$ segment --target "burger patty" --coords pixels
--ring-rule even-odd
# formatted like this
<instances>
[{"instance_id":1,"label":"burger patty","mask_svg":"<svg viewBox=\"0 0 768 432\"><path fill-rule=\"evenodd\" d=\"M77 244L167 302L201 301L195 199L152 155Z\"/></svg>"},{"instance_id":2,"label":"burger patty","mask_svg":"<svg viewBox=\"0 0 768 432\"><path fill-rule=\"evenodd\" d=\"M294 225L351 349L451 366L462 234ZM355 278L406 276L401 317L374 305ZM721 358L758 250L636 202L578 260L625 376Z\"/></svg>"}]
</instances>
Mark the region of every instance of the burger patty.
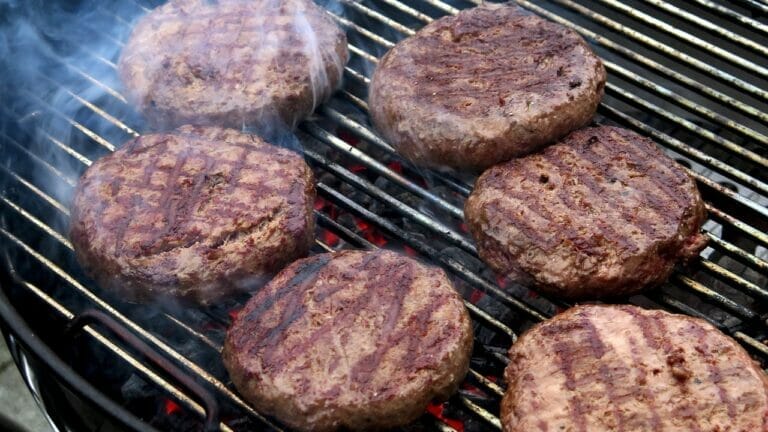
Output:
<instances>
[{"instance_id":1,"label":"burger patty","mask_svg":"<svg viewBox=\"0 0 768 432\"><path fill-rule=\"evenodd\" d=\"M603 94L606 73L602 63L578 34L571 30L528 13L516 7L488 3L435 21L396 45L380 61L372 80L369 103L373 122L382 135L403 155L422 165L480 169L535 151L590 121Z\"/></svg>"},{"instance_id":2,"label":"burger patty","mask_svg":"<svg viewBox=\"0 0 768 432\"><path fill-rule=\"evenodd\" d=\"M529 330L509 349L510 363L505 372L508 387L501 405L501 420L504 432L554 431L575 432L598 431L693 431L768 432L768 380L760 367L737 343L703 320L656 310L646 310L632 306L606 306L590 305L575 307Z\"/></svg>"},{"instance_id":3,"label":"burger patty","mask_svg":"<svg viewBox=\"0 0 768 432\"><path fill-rule=\"evenodd\" d=\"M706 237L699 231L706 217L705 208L694 181L683 169L661 152L651 140L617 127L600 126L577 130L543 152L495 166L483 173L465 205L465 216L469 229L477 244L480 257L497 272L521 283L532 283L547 293L573 299L630 294L661 283L668 277L677 261L695 257L706 244Z\"/></svg>"},{"instance_id":4,"label":"burger patty","mask_svg":"<svg viewBox=\"0 0 768 432\"><path fill-rule=\"evenodd\" d=\"M314 236L313 206L315 190L312 172L300 156L290 151L266 143L257 137L229 129L185 126L171 133L147 135L134 139L112 154L98 160L83 175L77 188L73 204L70 235L79 261L90 275L103 287L115 291L119 296L135 301L146 301L165 295L189 298L202 303L208 303L236 290L246 288L257 279L274 273L293 260L306 255Z\"/></svg>"},{"instance_id":5,"label":"burger patty","mask_svg":"<svg viewBox=\"0 0 768 432\"><path fill-rule=\"evenodd\" d=\"M118 71L130 99L155 127L169 127L187 124L230 126L240 128L245 125L267 131L280 125L292 127L328 97L339 84L348 56L345 35L324 11L310 0L194 0L190 1L171 1L149 13L137 23L120 57Z\"/></svg>"},{"instance_id":6,"label":"burger patty","mask_svg":"<svg viewBox=\"0 0 768 432\"><path fill-rule=\"evenodd\" d=\"M259 410L276 417L291 427L302 430L323 431L340 429L366 430L404 425L420 416L433 398L445 399L455 391L468 370L473 338L471 322L461 298L442 269L425 266L414 260L388 251L346 251L338 253L317 255L293 263L253 297L239 313L228 332L223 351L223 360L233 382L243 396Z\"/></svg>"}]
</instances>

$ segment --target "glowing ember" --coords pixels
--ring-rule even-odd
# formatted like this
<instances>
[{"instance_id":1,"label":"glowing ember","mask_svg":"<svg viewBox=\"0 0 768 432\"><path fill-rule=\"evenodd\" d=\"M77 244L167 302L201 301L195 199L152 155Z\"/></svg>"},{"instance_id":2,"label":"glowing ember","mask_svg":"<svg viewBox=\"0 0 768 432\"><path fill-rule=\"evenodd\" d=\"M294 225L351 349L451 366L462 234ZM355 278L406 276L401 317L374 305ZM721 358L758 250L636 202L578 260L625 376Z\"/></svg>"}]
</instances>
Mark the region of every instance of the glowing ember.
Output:
<instances>
[{"instance_id":1,"label":"glowing ember","mask_svg":"<svg viewBox=\"0 0 768 432\"><path fill-rule=\"evenodd\" d=\"M228 312L230 319L234 321L238 315L241 309L239 308L235 309L233 309Z\"/></svg>"},{"instance_id":2,"label":"glowing ember","mask_svg":"<svg viewBox=\"0 0 768 432\"><path fill-rule=\"evenodd\" d=\"M481 389L469 383L466 382L462 384L462 388L466 391L473 394L481 397L485 397L486 395Z\"/></svg>"},{"instance_id":3,"label":"glowing ember","mask_svg":"<svg viewBox=\"0 0 768 432\"><path fill-rule=\"evenodd\" d=\"M174 401L169 399L165 399L164 409L166 414L168 415L172 415L176 413L181 411L181 407L175 402Z\"/></svg>"},{"instance_id":4,"label":"glowing ember","mask_svg":"<svg viewBox=\"0 0 768 432\"><path fill-rule=\"evenodd\" d=\"M327 246L334 247L338 244L339 240L339 236L332 232L328 230L323 230L323 235L322 233L323 241Z\"/></svg>"},{"instance_id":5,"label":"glowing ember","mask_svg":"<svg viewBox=\"0 0 768 432\"><path fill-rule=\"evenodd\" d=\"M354 146L357 146L360 140L347 131L340 128L337 132L337 136L345 142Z\"/></svg>"},{"instance_id":6,"label":"glowing ember","mask_svg":"<svg viewBox=\"0 0 768 432\"><path fill-rule=\"evenodd\" d=\"M364 231L366 231L370 229L371 228L369 223L364 220L360 219L356 219L356 224L359 230Z\"/></svg>"},{"instance_id":7,"label":"glowing ember","mask_svg":"<svg viewBox=\"0 0 768 432\"><path fill-rule=\"evenodd\" d=\"M387 166L392 170L398 173L398 174L402 174L402 166L401 162L397 161L393 161L387 164Z\"/></svg>"},{"instance_id":8,"label":"glowing ember","mask_svg":"<svg viewBox=\"0 0 768 432\"><path fill-rule=\"evenodd\" d=\"M314 205L314 209L318 211L322 211L325 207L329 205L329 203L324 198L317 196Z\"/></svg>"},{"instance_id":9,"label":"glowing ember","mask_svg":"<svg viewBox=\"0 0 768 432\"><path fill-rule=\"evenodd\" d=\"M464 423L462 420L445 417L443 414L444 408L444 404L430 403L426 410L449 426L460 432L464 432Z\"/></svg>"},{"instance_id":10,"label":"glowing ember","mask_svg":"<svg viewBox=\"0 0 768 432\"><path fill-rule=\"evenodd\" d=\"M476 289L473 289L469 299L471 303L476 304L482 299L485 295L486 294L481 291Z\"/></svg>"}]
</instances>

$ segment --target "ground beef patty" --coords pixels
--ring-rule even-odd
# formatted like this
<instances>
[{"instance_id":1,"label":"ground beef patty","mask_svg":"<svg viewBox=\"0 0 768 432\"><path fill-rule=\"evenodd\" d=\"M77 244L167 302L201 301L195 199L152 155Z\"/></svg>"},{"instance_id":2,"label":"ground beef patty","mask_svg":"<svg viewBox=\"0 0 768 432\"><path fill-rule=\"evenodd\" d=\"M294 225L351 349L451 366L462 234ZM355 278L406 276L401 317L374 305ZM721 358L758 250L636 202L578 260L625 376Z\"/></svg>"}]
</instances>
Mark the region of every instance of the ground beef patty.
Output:
<instances>
[{"instance_id":1,"label":"ground beef patty","mask_svg":"<svg viewBox=\"0 0 768 432\"><path fill-rule=\"evenodd\" d=\"M367 252L345 251L334 254L323 254L300 260L286 268L265 288L254 296L237 316L228 332L223 352L224 363L241 394L259 410L276 417L291 427L303 430L324 431L342 428L365 430L403 425L420 416L432 398L445 399L456 390L468 370L473 338L471 321L460 297L442 269L423 265L410 258L386 251Z\"/></svg>"},{"instance_id":2,"label":"ground beef patty","mask_svg":"<svg viewBox=\"0 0 768 432\"><path fill-rule=\"evenodd\" d=\"M312 172L300 156L290 151L266 143L257 137L229 129L185 126L171 133L147 135L134 139L115 152L95 162L81 178L74 198L70 234L79 261L101 286L116 291L122 297L136 301L148 301L159 295L186 297L204 303L220 298L233 290L247 287L257 278L276 272L287 263L306 255L314 234L313 206L315 190Z\"/></svg>"},{"instance_id":3,"label":"ground beef patty","mask_svg":"<svg viewBox=\"0 0 768 432\"><path fill-rule=\"evenodd\" d=\"M580 36L571 30L528 13L514 6L487 4L433 22L409 38L399 43L382 58L374 74L370 92L370 111L375 126L398 151L418 163L433 166L447 165L458 168L479 169L532 152L585 124L591 119L603 94L605 75L603 65Z\"/></svg>"},{"instance_id":4,"label":"ground beef patty","mask_svg":"<svg viewBox=\"0 0 768 432\"><path fill-rule=\"evenodd\" d=\"M244 125L253 126L261 130L276 127L276 123L291 127L314 110L340 83L343 67L348 58L345 35L324 11L310 0L189 0L171 1L149 13L138 22L120 57L118 70L130 100L137 105L151 123L158 127L178 126L183 124L218 125L240 128Z\"/></svg>"},{"instance_id":5,"label":"ground beef patty","mask_svg":"<svg viewBox=\"0 0 768 432\"><path fill-rule=\"evenodd\" d=\"M606 306L590 305L575 307L529 330L509 349L510 363L506 370L507 390L501 406L501 419L504 432L555 431L585 432L590 431L621 431L630 432L663 431L751 432L768 431L768 381L764 372L737 343L703 320L656 310L646 310L632 306Z\"/></svg>"},{"instance_id":6,"label":"ground beef patty","mask_svg":"<svg viewBox=\"0 0 768 432\"><path fill-rule=\"evenodd\" d=\"M498 272L522 283L534 283L544 292L568 298L583 298L629 294L660 283L668 277L677 261L694 257L706 245L706 237L699 232L706 217L704 204L693 180L684 170L659 150L651 140L621 128L601 126L578 130L542 152L492 167L479 178L465 206L465 217L482 259Z\"/></svg>"}]
</instances>

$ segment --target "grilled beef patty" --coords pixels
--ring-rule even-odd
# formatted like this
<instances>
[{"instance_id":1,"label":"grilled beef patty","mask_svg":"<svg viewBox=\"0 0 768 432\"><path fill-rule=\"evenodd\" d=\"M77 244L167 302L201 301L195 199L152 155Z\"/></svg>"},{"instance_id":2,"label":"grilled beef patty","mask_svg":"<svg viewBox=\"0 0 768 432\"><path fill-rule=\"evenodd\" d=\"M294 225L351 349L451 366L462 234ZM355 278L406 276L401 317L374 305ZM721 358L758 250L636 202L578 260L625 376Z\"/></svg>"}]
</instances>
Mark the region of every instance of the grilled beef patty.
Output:
<instances>
[{"instance_id":1,"label":"grilled beef patty","mask_svg":"<svg viewBox=\"0 0 768 432\"><path fill-rule=\"evenodd\" d=\"M323 431L341 429L366 430L403 425L420 416L432 398L445 399L456 390L468 370L473 338L471 321L461 299L442 269L424 266L412 259L387 251L346 251L333 254L316 255L293 263L253 297L239 313L228 332L222 356L233 382L243 396L260 411L273 415L291 427L302 430Z\"/></svg>"},{"instance_id":2,"label":"grilled beef patty","mask_svg":"<svg viewBox=\"0 0 768 432\"><path fill-rule=\"evenodd\" d=\"M580 36L573 31L512 6L486 4L435 21L395 46L381 60L373 76L369 103L373 122L382 135L401 153L415 162L430 166L446 165L458 168L479 169L532 152L590 121L603 94L605 72L602 63Z\"/></svg>"},{"instance_id":3,"label":"grilled beef patty","mask_svg":"<svg viewBox=\"0 0 768 432\"><path fill-rule=\"evenodd\" d=\"M585 432L590 431L718 431L747 432L768 431L768 380L761 369L737 343L703 320L656 310L646 310L632 306L606 306L590 305L575 307L529 330L509 349L510 363L506 370L507 390L501 405L501 420L504 432L553 431Z\"/></svg>"},{"instance_id":4,"label":"grilled beef patty","mask_svg":"<svg viewBox=\"0 0 768 432\"><path fill-rule=\"evenodd\" d=\"M584 298L630 294L661 283L668 277L677 261L693 258L706 244L706 238L699 230L706 217L704 205L693 179L678 165L659 150L651 140L617 127L600 126L578 130L542 152L492 167L479 178L465 206L465 214L469 229L477 244L480 257L497 272L521 283L534 283L544 292L568 298Z\"/></svg>"},{"instance_id":5,"label":"grilled beef patty","mask_svg":"<svg viewBox=\"0 0 768 432\"><path fill-rule=\"evenodd\" d=\"M151 124L157 127L167 127L188 124L228 126L238 128L247 125L264 130L275 128L277 124L292 127L329 96L340 83L343 67L348 58L345 35L324 11L310 0L194 0L190 1L171 1L149 13L138 22L120 57L118 70L130 100L139 107Z\"/></svg>"},{"instance_id":6,"label":"grilled beef patty","mask_svg":"<svg viewBox=\"0 0 768 432\"><path fill-rule=\"evenodd\" d=\"M115 152L95 162L83 175L77 188L73 205L70 235L79 261L102 287L116 291L119 296L134 301L148 301L159 295L183 297L207 303L246 286L255 279L274 273L293 260L306 255L314 235L313 205L315 190L312 172L300 156L290 151L267 144L257 137L229 129L185 126L171 133L147 135L134 139Z\"/></svg>"}]
</instances>

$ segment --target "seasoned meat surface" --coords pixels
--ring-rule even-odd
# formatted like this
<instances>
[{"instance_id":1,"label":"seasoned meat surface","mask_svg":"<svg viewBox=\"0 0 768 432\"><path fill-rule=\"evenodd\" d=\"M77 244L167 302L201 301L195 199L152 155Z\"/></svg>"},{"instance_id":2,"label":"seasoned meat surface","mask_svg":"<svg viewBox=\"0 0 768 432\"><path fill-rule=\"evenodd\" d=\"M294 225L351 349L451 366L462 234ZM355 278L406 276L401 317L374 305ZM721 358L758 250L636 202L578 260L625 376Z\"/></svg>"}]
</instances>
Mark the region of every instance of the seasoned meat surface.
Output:
<instances>
[{"instance_id":1,"label":"seasoned meat surface","mask_svg":"<svg viewBox=\"0 0 768 432\"><path fill-rule=\"evenodd\" d=\"M488 3L435 21L399 43L382 58L373 76L369 103L373 122L382 135L401 153L418 163L430 166L448 166L467 169L479 169L535 151L590 121L603 94L605 73L602 63L580 36L571 30L526 12L516 7Z\"/></svg>"},{"instance_id":2,"label":"seasoned meat surface","mask_svg":"<svg viewBox=\"0 0 768 432\"><path fill-rule=\"evenodd\" d=\"M230 129L186 126L169 133L144 135L129 142L112 154L97 160L83 175L77 188L73 204L70 235L79 261L102 287L116 291L119 296L136 301L149 301L158 296L185 297L204 303L218 299L236 289L243 289L256 279L271 275L293 260L306 255L314 235L313 205L315 194L313 174L302 158L291 151L268 144L257 137Z\"/></svg>"},{"instance_id":3,"label":"seasoned meat surface","mask_svg":"<svg viewBox=\"0 0 768 432\"><path fill-rule=\"evenodd\" d=\"M505 432L559 431L570 432L605 431L643 432L647 431L768 432L768 381L764 372L739 344L703 320L656 310L646 310L632 306L606 306L590 305L575 307L529 330L509 349L510 362L505 374L508 385L501 407L501 421Z\"/></svg>"},{"instance_id":4,"label":"seasoned meat surface","mask_svg":"<svg viewBox=\"0 0 768 432\"><path fill-rule=\"evenodd\" d=\"M432 398L445 399L456 390L468 370L473 338L470 318L460 297L443 271L389 251L345 251L340 253L316 255L293 263L253 297L239 313L228 332L223 352L224 363L240 393L261 412L273 415L291 427L302 430L323 431L340 429L366 430L403 425L420 416Z\"/></svg>"},{"instance_id":5,"label":"seasoned meat surface","mask_svg":"<svg viewBox=\"0 0 768 432\"><path fill-rule=\"evenodd\" d=\"M165 128L187 124L228 126L238 128L246 124L271 133L274 128L292 127L329 96L340 83L343 67L348 58L345 35L324 11L310 0L176 0L162 5L139 20L120 57L118 70L129 98L155 127Z\"/></svg>"},{"instance_id":6,"label":"seasoned meat surface","mask_svg":"<svg viewBox=\"0 0 768 432\"><path fill-rule=\"evenodd\" d=\"M668 277L677 261L693 258L706 244L706 237L699 231L706 217L705 208L694 181L683 169L659 150L651 140L617 127L601 126L577 130L542 152L492 167L479 178L465 205L465 214L469 229L477 244L480 257L497 272L521 283L532 283L544 292L568 298L589 298L630 294L661 283Z\"/></svg>"}]
</instances>

